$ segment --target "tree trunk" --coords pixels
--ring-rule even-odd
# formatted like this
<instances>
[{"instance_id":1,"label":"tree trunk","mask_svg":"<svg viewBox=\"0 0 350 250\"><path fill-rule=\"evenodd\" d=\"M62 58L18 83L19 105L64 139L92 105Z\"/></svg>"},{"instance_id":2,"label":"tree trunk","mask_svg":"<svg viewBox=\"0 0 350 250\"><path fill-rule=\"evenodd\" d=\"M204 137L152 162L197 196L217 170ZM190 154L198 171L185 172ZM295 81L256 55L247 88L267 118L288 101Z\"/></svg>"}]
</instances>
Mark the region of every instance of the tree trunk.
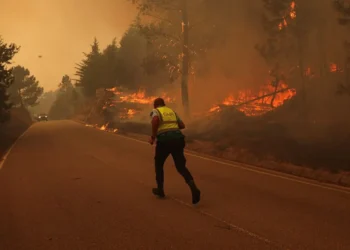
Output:
<instances>
[{"instance_id":1,"label":"tree trunk","mask_svg":"<svg viewBox=\"0 0 350 250\"><path fill-rule=\"evenodd\" d=\"M298 60L299 70L301 85L301 100L299 106L299 113L301 117L301 118L305 120L307 115L306 98L306 82L305 75L304 58L303 60L304 52L304 48L302 43L303 41L300 29L300 27L298 27L297 36L298 56Z\"/></svg>"},{"instance_id":2,"label":"tree trunk","mask_svg":"<svg viewBox=\"0 0 350 250\"><path fill-rule=\"evenodd\" d=\"M23 97L22 99L21 90L19 87L18 91L18 95L20 100L20 107L23 108L24 106Z\"/></svg>"},{"instance_id":3,"label":"tree trunk","mask_svg":"<svg viewBox=\"0 0 350 250\"><path fill-rule=\"evenodd\" d=\"M183 1L182 10L182 32L183 36L182 55L182 75L181 86L182 102L184 109L185 114L188 118L190 114L189 107L189 97L188 90L189 68L189 24L188 17L187 4L187 0L181 0Z\"/></svg>"},{"instance_id":4,"label":"tree trunk","mask_svg":"<svg viewBox=\"0 0 350 250\"><path fill-rule=\"evenodd\" d=\"M325 27L326 23L322 18L321 24L318 29L317 34L319 46L320 64L320 74L321 78L324 78L324 83L328 82L327 81L328 73L328 68L326 51L325 38Z\"/></svg>"}]
</instances>

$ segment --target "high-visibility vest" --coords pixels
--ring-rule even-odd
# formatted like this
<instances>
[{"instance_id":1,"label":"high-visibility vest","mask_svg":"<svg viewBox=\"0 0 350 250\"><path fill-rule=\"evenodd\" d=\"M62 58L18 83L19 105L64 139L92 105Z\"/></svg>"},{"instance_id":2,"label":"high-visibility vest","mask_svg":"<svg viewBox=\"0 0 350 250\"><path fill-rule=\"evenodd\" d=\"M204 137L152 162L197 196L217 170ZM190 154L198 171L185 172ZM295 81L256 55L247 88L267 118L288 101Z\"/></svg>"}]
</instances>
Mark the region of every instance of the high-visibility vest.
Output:
<instances>
[{"instance_id":1,"label":"high-visibility vest","mask_svg":"<svg viewBox=\"0 0 350 250\"><path fill-rule=\"evenodd\" d=\"M159 107L155 110L157 110L159 114L160 124L157 133L158 135L165 132L172 131L178 131L179 129L178 120L175 112L171 109L165 106L161 107Z\"/></svg>"}]
</instances>

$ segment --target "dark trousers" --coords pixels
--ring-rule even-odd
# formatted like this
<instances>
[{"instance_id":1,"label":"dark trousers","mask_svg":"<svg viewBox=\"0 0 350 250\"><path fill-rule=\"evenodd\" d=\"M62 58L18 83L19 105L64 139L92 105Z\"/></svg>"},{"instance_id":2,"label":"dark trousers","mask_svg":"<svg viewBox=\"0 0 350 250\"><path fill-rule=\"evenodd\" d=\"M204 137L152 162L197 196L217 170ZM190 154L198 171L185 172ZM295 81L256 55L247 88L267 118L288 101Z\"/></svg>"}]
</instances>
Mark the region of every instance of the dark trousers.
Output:
<instances>
[{"instance_id":1,"label":"dark trousers","mask_svg":"<svg viewBox=\"0 0 350 250\"><path fill-rule=\"evenodd\" d=\"M159 188L163 189L164 181L164 164L169 155L171 154L175 164L177 170L183 177L187 183L193 180L193 178L186 166L186 159L184 154L185 142L184 138L180 138L162 142L157 141L156 147L155 160L155 165L156 179L158 187Z\"/></svg>"}]
</instances>

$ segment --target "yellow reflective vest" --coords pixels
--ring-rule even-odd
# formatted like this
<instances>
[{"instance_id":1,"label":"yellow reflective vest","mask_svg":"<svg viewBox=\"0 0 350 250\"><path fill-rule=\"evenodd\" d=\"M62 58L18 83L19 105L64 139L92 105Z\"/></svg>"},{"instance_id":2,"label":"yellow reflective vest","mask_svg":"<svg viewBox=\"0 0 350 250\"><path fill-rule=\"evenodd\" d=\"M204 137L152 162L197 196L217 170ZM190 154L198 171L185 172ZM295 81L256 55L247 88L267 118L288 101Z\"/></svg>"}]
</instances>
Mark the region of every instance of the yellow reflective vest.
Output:
<instances>
[{"instance_id":1,"label":"yellow reflective vest","mask_svg":"<svg viewBox=\"0 0 350 250\"><path fill-rule=\"evenodd\" d=\"M155 110L157 110L159 114L160 124L157 133L157 135L161 134L165 132L172 131L177 131L179 130L178 119L175 112L171 109L165 106L161 107L159 107Z\"/></svg>"}]
</instances>

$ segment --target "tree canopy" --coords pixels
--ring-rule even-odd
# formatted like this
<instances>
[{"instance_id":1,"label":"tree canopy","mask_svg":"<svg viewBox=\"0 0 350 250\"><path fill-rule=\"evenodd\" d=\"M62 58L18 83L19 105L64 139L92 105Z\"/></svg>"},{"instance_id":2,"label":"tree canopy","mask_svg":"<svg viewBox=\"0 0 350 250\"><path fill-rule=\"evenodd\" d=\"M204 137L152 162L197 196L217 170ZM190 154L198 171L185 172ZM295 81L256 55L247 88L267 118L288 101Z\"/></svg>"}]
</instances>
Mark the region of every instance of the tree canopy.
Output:
<instances>
[{"instance_id":1,"label":"tree canopy","mask_svg":"<svg viewBox=\"0 0 350 250\"><path fill-rule=\"evenodd\" d=\"M12 107L9 101L8 88L12 85L13 81L12 70L9 66L14 55L19 51L19 47L14 44L8 44L3 41L0 36L0 123L2 123L7 120L8 120L9 116L8 110Z\"/></svg>"},{"instance_id":2,"label":"tree canopy","mask_svg":"<svg viewBox=\"0 0 350 250\"><path fill-rule=\"evenodd\" d=\"M9 88L10 99L11 103L15 106L27 107L31 107L37 105L40 97L43 93L44 89L40 87L39 82L34 75L31 75L30 71L22 66L17 66L13 68L12 73L14 78L14 82Z\"/></svg>"},{"instance_id":3,"label":"tree canopy","mask_svg":"<svg viewBox=\"0 0 350 250\"><path fill-rule=\"evenodd\" d=\"M76 89L73 84L71 79L68 75L64 75L62 78L61 82L58 84L58 88L56 92L56 98L51 107L49 111L49 115L50 119L68 119L72 117L75 113L75 109L78 103L79 96Z\"/></svg>"}]
</instances>

